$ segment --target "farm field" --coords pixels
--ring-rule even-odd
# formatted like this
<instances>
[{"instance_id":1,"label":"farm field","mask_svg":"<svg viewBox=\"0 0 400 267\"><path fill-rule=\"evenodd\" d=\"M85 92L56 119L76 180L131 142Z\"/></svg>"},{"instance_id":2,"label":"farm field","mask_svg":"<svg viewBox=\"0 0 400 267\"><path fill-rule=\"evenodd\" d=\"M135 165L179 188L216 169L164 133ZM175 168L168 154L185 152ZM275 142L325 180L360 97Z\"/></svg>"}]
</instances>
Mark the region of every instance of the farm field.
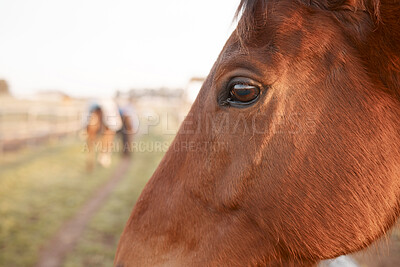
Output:
<instances>
[{"instance_id":1,"label":"farm field","mask_svg":"<svg viewBox=\"0 0 400 267\"><path fill-rule=\"evenodd\" d=\"M85 142L85 133L81 131L83 118L82 103L46 103L13 99L1 99L0 120L0 266L24 267L35 266L53 238L64 229L65 223L76 217L84 206L95 197L99 190L108 183L121 166L122 159L118 150L114 154L110 168L104 168L99 165L90 173L86 171L87 149ZM107 197L93 217L87 216L90 222L82 236L77 242L74 250L64 258L64 266L110 266L113 260L118 240L136 199L161 159L179 126L181 116L177 112L175 103L161 102L154 106L142 101L137 106L140 123L139 133L135 139L134 156L129 161L128 169L118 180L117 186ZM8 146L12 140L21 140L19 147ZM42 117L49 114L57 114L56 120L52 116ZM70 121L74 123L73 127L66 123ZM43 137L41 141L36 141L36 137ZM59 133L69 133L62 137Z\"/></svg>"},{"instance_id":2,"label":"farm field","mask_svg":"<svg viewBox=\"0 0 400 267\"><path fill-rule=\"evenodd\" d=\"M41 247L47 240L61 225L67 219L76 212L79 208L104 181L106 181L118 162L117 156L109 169L98 168L90 174L86 173L85 168L86 153L82 151L83 143L72 138L56 144L47 144L43 146L3 155L0 162L0 266L32 266L36 262L38 253Z\"/></svg>"},{"instance_id":3,"label":"farm field","mask_svg":"<svg viewBox=\"0 0 400 267\"><path fill-rule=\"evenodd\" d=\"M86 157L84 143L74 138L70 138L59 143L48 143L42 146L4 154L0 161L0 266L34 266L37 262L40 251L49 239L58 231L65 221L72 217L100 186L107 181L121 160L119 154L113 156L112 166L106 169L98 166L93 173L87 173L85 169ZM166 149L174 135L163 135L157 132L139 136L135 142L143 144L144 149L137 151L131 159L130 167L116 188L107 199L106 202L93 218L72 252L66 258L64 266L111 266L118 241L121 233L136 199L161 159L166 150L152 150L154 143L163 143Z\"/></svg>"},{"instance_id":4,"label":"farm field","mask_svg":"<svg viewBox=\"0 0 400 267\"><path fill-rule=\"evenodd\" d=\"M120 236L136 200L148 180L151 176L158 164L164 154L164 151L148 151L137 152L132 159L132 165L121 182L110 196L107 202L88 225L87 229L73 252L67 258L64 267L89 266L112 266L116 248ZM173 137L168 135L144 135L139 138L139 142L149 143L162 142L169 143Z\"/></svg>"}]
</instances>

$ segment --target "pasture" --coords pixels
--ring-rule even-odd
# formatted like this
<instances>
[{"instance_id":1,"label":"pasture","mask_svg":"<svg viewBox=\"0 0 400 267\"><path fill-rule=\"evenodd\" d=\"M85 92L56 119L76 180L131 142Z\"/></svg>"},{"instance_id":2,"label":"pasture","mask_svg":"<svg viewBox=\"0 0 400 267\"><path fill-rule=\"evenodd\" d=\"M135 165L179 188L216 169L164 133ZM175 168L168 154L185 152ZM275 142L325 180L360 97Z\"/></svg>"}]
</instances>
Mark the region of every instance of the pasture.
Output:
<instances>
[{"instance_id":1,"label":"pasture","mask_svg":"<svg viewBox=\"0 0 400 267\"><path fill-rule=\"evenodd\" d=\"M60 228L64 221L77 212L84 202L88 200L98 187L105 183L120 161L119 155L114 155L112 167L106 169L97 167L93 173L85 173L85 155L82 151L83 143L76 139L69 139L60 144L47 144L42 147L33 148L10 154L0 162L0 266L34 266L38 259L38 253L49 238ZM156 167L164 152L160 151L143 151L135 154L131 161L131 166L122 181L108 198L106 203L91 221L75 249L66 259L65 266L111 266L118 240L135 200L146 182ZM142 135L137 142L170 142L171 136Z\"/></svg>"},{"instance_id":2,"label":"pasture","mask_svg":"<svg viewBox=\"0 0 400 267\"><path fill-rule=\"evenodd\" d=\"M91 173L86 170L87 149L82 132L76 132L64 137L48 138L36 144L27 144L25 148L14 151L4 151L0 157L0 266L36 266L40 253L65 222L75 216L85 203L92 198L99 188L103 186L117 170L122 159L118 150L113 153L112 164L109 168L104 168L99 165ZM138 195L158 164L174 135L170 130L166 133L167 123L169 129L178 127L179 123L175 108L168 107L154 108L143 108L138 104L142 128L135 139L133 157L129 159L129 167L116 187L93 217L89 221L82 236L77 242L74 248L63 261L63 266L111 266L119 238L131 210ZM168 122L163 121L162 116L164 112L170 114Z\"/></svg>"},{"instance_id":3,"label":"pasture","mask_svg":"<svg viewBox=\"0 0 400 267\"><path fill-rule=\"evenodd\" d=\"M107 202L93 219L89 225L85 233L76 248L67 258L65 263L65 267L85 266L112 266L116 248L119 238L135 202L145 184L156 168L164 153L163 151L151 151L147 150L136 154L132 162L132 166L125 176L124 180L120 183L112 194ZM148 143L157 142L167 142L171 141L171 136L155 136L145 135L140 138L140 141Z\"/></svg>"},{"instance_id":4,"label":"pasture","mask_svg":"<svg viewBox=\"0 0 400 267\"><path fill-rule=\"evenodd\" d=\"M108 169L97 169L91 174L85 173L85 155L82 151L82 144L74 140L69 140L59 144L47 144L43 147L30 149L7 156L1 163L0 172L0 249L0 266L31 266L36 262L38 253L41 247L51 235L55 233L65 220L75 213L84 202L89 198L96 188L106 181L110 174L117 164L117 158L114 162L112 167Z\"/></svg>"}]
</instances>

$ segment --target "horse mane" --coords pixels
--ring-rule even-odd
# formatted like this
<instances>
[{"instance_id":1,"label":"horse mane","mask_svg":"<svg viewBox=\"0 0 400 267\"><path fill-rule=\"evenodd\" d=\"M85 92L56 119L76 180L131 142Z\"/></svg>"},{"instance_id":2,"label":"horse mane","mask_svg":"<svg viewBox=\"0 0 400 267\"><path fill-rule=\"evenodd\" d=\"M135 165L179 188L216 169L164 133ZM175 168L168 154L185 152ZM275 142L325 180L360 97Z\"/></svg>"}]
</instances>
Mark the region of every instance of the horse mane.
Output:
<instances>
[{"instance_id":1,"label":"horse mane","mask_svg":"<svg viewBox=\"0 0 400 267\"><path fill-rule=\"evenodd\" d=\"M336 11L341 10L350 10L355 11L359 10L366 11L373 17L375 22L378 23L381 21L380 12L381 0L313 0L298 0L301 2L310 6L316 6L328 10ZM267 5L268 0L241 0L235 16L237 19L242 13L245 20L251 19L256 11L261 9L265 9Z\"/></svg>"},{"instance_id":2,"label":"horse mane","mask_svg":"<svg viewBox=\"0 0 400 267\"><path fill-rule=\"evenodd\" d=\"M372 26L372 30L366 40L359 41L359 48L364 56L364 60L370 72L375 74L375 79L380 81L387 92L396 95L400 101L400 22L399 18L400 10L400 0L295 0L308 6L328 11L332 11L339 21L343 21L347 17L352 16L351 24L358 20L360 21L356 23L363 23L361 14L368 13L371 20ZM260 27L265 26L265 19L267 12L267 5L270 0L241 0L235 15L235 19L240 19L240 24L237 29L237 33L240 39L248 37L248 33ZM361 36L361 33L353 32L351 38L357 38L357 35Z\"/></svg>"}]
</instances>

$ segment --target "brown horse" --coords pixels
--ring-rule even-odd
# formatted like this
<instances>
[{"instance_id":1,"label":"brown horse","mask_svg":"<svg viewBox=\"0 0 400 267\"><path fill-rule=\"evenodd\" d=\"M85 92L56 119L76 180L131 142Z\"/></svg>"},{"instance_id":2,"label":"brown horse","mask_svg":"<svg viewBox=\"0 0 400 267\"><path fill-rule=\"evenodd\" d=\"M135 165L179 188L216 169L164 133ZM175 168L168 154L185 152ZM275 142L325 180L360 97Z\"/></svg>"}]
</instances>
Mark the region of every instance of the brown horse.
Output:
<instances>
[{"instance_id":1,"label":"brown horse","mask_svg":"<svg viewBox=\"0 0 400 267\"><path fill-rule=\"evenodd\" d=\"M239 9L240 20L217 60L172 145L139 198L121 237L115 260L115 266L310 266L322 260L361 250L383 235L394 223L399 214L400 186L400 0L242 0Z\"/></svg>"},{"instance_id":2,"label":"brown horse","mask_svg":"<svg viewBox=\"0 0 400 267\"><path fill-rule=\"evenodd\" d=\"M111 152L114 146L114 139L116 132L107 127L104 121L104 115L102 110L99 106L90 111L89 118L86 129L87 133L87 146L88 150L87 167L87 171L92 171L94 167L95 159L98 151L98 160L103 166L107 167L111 162Z\"/></svg>"},{"instance_id":3,"label":"brown horse","mask_svg":"<svg viewBox=\"0 0 400 267\"><path fill-rule=\"evenodd\" d=\"M88 152L87 165L87 170L89 171L93 170L96 156L98 153L98 160L101 165L108 167L111 162L111 155L113 151L118 150L117 145L114 140L117 133L121 133L122 139L121 149L124 156L129 157L133 151L132 144L134 135L136 131L133 116L135 115L133 110L126 107L117 109L117 106L115 106L114 114L108 118L103 109L100 105L94 104L90 111L86 129L87 135L87 148ZM108 102L109 105L114 102Z\"/></svg>"}]
</instances>

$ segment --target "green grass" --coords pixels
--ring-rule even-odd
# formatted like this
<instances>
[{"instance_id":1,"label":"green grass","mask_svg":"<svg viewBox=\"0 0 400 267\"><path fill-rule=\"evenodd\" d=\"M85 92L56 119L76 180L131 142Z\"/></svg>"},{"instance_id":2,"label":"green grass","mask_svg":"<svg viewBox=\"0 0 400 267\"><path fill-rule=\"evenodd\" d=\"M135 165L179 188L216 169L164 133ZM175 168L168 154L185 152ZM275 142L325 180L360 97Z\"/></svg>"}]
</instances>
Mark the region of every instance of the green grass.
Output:
<instances>
[{"instance_id":1,"label":"green grass","mask_svg":"<svg viewBox=\"0 0 400 267\"><path fill-rule=\"evenodd\" d=\"M67 258L64 267L93 266L99 267L104 266L112 266L116 248L121 233L130 214L135 202L144 186L156 168L164 153L163 151L151 151L153 146L156 142L169 144L173 136L165 135L144 135L137 140L146 146L149 151L140 151L135 153L132 162L132 166L122 181L110 196L107 202L92 220L80 241L75 249Z\"/></svg>"},{"instance_id":2,"label":"green grass","mask_svg":"<svg viewBox=\"0 0 400 267\"><path fill-rule=\"evenodd\" d=\"M55 233L65 220L72 216L100 185L104 183L110 175L116 165L116 159L109 169L98 168L90 174L86 174L85 167L86 153L83 152L83 144L75 140L64 141L63 144L48 144L40 148L28 149L17 153L3 154L0 163L0 266L31 266L35 264L41 246Z\"/></svg>"}]
</instances>

